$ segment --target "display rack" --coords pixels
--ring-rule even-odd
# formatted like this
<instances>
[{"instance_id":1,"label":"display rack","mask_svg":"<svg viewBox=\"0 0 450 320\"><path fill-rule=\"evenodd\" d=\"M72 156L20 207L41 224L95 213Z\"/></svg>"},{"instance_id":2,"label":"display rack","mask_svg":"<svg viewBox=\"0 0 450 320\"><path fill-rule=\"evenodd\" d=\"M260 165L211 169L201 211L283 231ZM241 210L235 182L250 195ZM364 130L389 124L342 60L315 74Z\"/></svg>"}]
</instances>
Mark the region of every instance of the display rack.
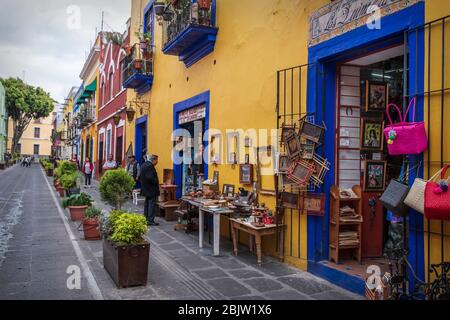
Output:
<instances>
[{"instance_id":1,"label":"display rack","mask_svg":"<svg viewBox=\"0 0 450 320\"><path fill-rule=\"evenodd\" d=\"M330 228L329 234L330 238L329 247L329 260L338 263L342 254L342 252L349 251L356 260L361 264L361 249L362 213L362 192L360 186L354 186L352 189L356 197L347 198L341 197L341 191L337 186L333 186L330 190L331 195L330 200ZM343 218L341 214L341 209L345 207L350 208L354 210L354 214L358 218L354 218L350 221ZM346 241L342 237L350 233L357 235L357 243L347 244L341 244Z\"/></svg>"}]
</instances>

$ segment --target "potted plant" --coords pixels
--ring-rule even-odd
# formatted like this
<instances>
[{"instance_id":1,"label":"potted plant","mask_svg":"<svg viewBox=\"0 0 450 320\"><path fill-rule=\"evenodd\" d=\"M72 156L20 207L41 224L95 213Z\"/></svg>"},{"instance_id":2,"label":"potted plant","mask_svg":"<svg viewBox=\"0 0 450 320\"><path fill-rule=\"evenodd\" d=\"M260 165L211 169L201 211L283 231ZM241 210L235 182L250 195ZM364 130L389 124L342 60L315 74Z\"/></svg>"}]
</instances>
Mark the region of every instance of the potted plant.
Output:
<instances>
[{"instance_id":1,"label":"potted plant","mask_svg":"<svg viewBox=\"0 0 450 320\"><path fill-rule=\"evenodd\" d=\"M71 196L63 201L63 207L65 208L69 208L71 220L74 221L82 221L85 217L85 213L88 208L92 205L92 198L88 195L86 193L82 193L80 194L76 194Z\"/></svg>"},{"instance_id":2,"label":"potted plant","mask_svg":"<svg viewBox=\"0 0 450 320\"><path fill-rule=\"evenodd\" d=\"M61 176L60 180L62 187L66 190L67 196L70 196L74 194L79 194L81 190L78 186L78 183L79 175L76 171L71 173L67 173Z\"/></svg>"},{"instance_id":3,"label":"potted plant","mask_svg":"<svg viewBox=\"0 0 450 320\"><path fill-rule=\"evenodd\" d=\"M100 231L100 224L99 220L101 216L102 212L101 210L92 206L86 210L85 214L85 218L83 221L83 228L85 240L92 241L97 240L101 240L102 237Z\"/></svg>"},{"instance_id":4,"label":"potted plant","mask_svg":"<svg viewBox=\"0 0 450 320\"><path fill-rule=\"evenodd\" d=\"M112 212L107 221L107 231L103 243L103 259L104 267L116 284L118 288L125 288L133 286L146 286L148 277L148 269L150 249L150 244L144 238L148 231L147 223L144 216L130 213L119 212Z\"/></svg>"},{"instance_id":5,"label":"potted plant","mask_svg":"<svg viewBox=\"0 0 450 320\"><path fill-rule=\"evenodd\" d=\"M107 171L100 181L99 188L100 193L102 200L106 202L116 209L120 209L125 202L126 201L126 197L132 193L135 183L134 179L123 169L113 170Z\"/></svg>"}]
</instances>

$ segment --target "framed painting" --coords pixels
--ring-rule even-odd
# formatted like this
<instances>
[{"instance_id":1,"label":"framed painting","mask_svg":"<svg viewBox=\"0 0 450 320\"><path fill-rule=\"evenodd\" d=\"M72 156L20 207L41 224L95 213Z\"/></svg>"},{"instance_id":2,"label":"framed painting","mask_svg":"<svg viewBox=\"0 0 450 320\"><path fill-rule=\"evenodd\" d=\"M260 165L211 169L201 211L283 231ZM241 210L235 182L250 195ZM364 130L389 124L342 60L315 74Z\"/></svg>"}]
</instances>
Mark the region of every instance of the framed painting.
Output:
<instances>
[{"instance_id":1,"label":"framed painting","mask_svg":"<svg viewBox=\"0 0 450 320\"><path fill-rule=\"evenodd\" d=\"M279 196L280 197L279 201L280 201L282 207L286 208L295 209L299 209L299 194L297 193L285 192L281 192Z\"/></svg>"},{"instance_id":2,"label":"framed painting","mask_svg":"<svg viewBox=\"0 0 450 320\"><path fill-rule=\"evenodd\" d=\"M300 209L303 214L305 214L315 216L324 216L325 212L325 194L318 194L304 193L301 195L300 202Z\"/></svg>"},{"instance_id":3,"label":"framed painting","mask_svg":"<svg viewBox=\"0 0 450 320\"><path fill-rule=\"evenodd\" d=\"M366 111L385 111L388 103L388 84L383 82L366 81Z\"/></svg>"},{"instance_id":4,"label":"framed painting","mask_svg":"<svg viewBox=\"0 0 450 320\"><path fill-rule=\"evenodd\" d=\"M294 125L283 125L281 134L282 144L286 145L287 143L287 138L293 134L295 134L296 130L296 126Z\"/></svg>"},{"instance_id":5,"label":"framed painting","mask_svg":"<svg viewBox=\"0 0 450 320\"><path fill-rule=\"evenodd\" d=\"M366 160L364 168L364 191L369 192L384 191L386 183L386 173L387 161L380 161Z\"/></svg>"},{"instance_id":6,"label":"framed painting","mask_svg":"<svg viewBox=\"0 0 450 320\"><path fill-rule=\"evenodd\" d=\"M289 169L288 168L287 174L289 178L297 183L298 185L303 186L308 184L311 177L314 171L314 167L311 163L304 161L298 161L293 163Z\"/></svg>"},{"instance_id":7,"label":"framed painting","mask_svg":"<svg viewBox=\"0 0 450 320\"><path fill-rule=\"evenodd\" d=\"M301 123L301 127L299 133L300 137L317 144L321 144L324 132L324 128L323 127L306 121L307 120L302 120Z\"/></svg>"},{"instance_id":8,"label":"framed painting","mask_svg":"<svg viewBox=\"0 0 450 320\"><path fill-rule=\"evenodd\" d=\"M300 141L297 134L294 132L293 134L289 135L286 139L286 147L288 155L291 160L294 160L299 158L301 154L301 146Z\"/></svg>"},{"instance_id":9,"label":"framed painting","mask_svg":"<svg viewBox=\"0 0 450 320\"><path fill-rule=\"evenodd\" d=\"M330 167L330 163L325 159L317 155L315 155L313 159L312 163L314 167L313 173L311 177L311 182L316 186L321 186L324 182L324 178L326 173L329 171Z\"/></svg>"},{"instance_id":10,"label":"framed painting","mask_svg":"<svg viewBox=\"0 0 450 320\"><path fill-rule=\"evenodd\" d=\"M253 182L253 165L249 164L241 164L240 167L240 184L252 184Z\"/></svg>"},{"instance_id":11,"label":"framed painting","mask_svg":"<svg viewBox=\"0 0 450 320\"><path fill-rule=\"evenodd\" d=\"M360 121L362 122L361 126L362 130L361 141L361 149L366 150L379 151L383 150L384 136L383 132L384 130L384 122L374 119L364 119L364 118Z\"/></svg>"},{"instance_id":12,"label":"framed painting","mask_svg":"<svg viewBox=\"0 0 450 320\"><path fill-rule=\"evenodd\" d=\"M313 144L309 144L305 143L307 144L301 144L301 153L300 157L303 159L308 160L312 160L314 156L315 152L315 145Z\"/></svg>"},{"instance_id":13,"label":"framed painting","mask_svg":"<svg viewBox=\"0 0 450 320\"><path fill-rule=\"evenodd\" d=\"M229 197L233 197L235 193L235 186L233 185L228 184L224 184L223 186L222 193L224 196Z\"/></svg>"}]
</instances>

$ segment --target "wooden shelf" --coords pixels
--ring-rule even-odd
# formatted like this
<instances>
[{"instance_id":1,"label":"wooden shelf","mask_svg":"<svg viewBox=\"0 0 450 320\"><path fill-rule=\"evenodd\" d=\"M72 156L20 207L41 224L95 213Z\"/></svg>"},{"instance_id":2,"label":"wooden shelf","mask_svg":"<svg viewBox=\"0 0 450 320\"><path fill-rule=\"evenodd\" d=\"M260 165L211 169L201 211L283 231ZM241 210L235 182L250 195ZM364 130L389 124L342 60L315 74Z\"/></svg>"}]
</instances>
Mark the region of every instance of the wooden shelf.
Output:
<instances>
[{"instance_id":1,"label":"wooden shelf","mask_svg":"<svg viewBox=\"0 0 450 320\"><path fill-rule=\"evenodd\" d=\"M330 200L330 217L329 240L329 260L339 264L340 254L341 250L353 250L353 257L361 264L361 243L362 239L361 235L362 227L362 221L354 221L344 222L340 220L340 209L344 206L348 206L354 209L356 214L362 219L362 191L360 186L355 186L352 188L357 197L358 198L340 198L340 189L336 186L333 186L330 190L331 195ZM344 245L346 246L339 245L339 234L343 231L353 231L357 232L359 244L351 245Z\"/></svg>"}]
</instances>

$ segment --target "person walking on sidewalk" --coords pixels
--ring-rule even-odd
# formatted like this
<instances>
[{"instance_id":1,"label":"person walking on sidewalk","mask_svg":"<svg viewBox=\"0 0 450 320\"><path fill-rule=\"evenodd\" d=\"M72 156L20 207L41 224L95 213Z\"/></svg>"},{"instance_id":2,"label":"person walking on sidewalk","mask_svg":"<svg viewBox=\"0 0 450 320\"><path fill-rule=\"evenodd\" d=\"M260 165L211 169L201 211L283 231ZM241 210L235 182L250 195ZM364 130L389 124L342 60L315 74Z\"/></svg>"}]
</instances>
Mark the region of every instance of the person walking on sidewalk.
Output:
<instances>
[{"instance_id":1,"label":"person walking on sidewalk","mask_svg":"<svg viewBox=\"0 0 450 320\"><path fill-rule=\"evenodd\" d=\"M155 222L156 210L156 205L157 199L160 194L160 189L158 176L155 167L158 163L158 156L154 155L146 157L146 162L142 165L141 170L140 176L141 186L141 195L145 197L144 214L147 220L148 225L153 226L158 226L159 224Z\"/></svg>"},{"instance_id":2,"label":"person walking on sidewalk","mask_svg":"<svg viewBox=\"0 0 450 320\"><path fill-rule=\"evenodd\" d=\"M86 188L91 187L91 182L94 169L94 166L89 157L86 157L85 162L83 166L83 171L85 178L85 183L84 187Z\"/></svg>"}]
</instances>

